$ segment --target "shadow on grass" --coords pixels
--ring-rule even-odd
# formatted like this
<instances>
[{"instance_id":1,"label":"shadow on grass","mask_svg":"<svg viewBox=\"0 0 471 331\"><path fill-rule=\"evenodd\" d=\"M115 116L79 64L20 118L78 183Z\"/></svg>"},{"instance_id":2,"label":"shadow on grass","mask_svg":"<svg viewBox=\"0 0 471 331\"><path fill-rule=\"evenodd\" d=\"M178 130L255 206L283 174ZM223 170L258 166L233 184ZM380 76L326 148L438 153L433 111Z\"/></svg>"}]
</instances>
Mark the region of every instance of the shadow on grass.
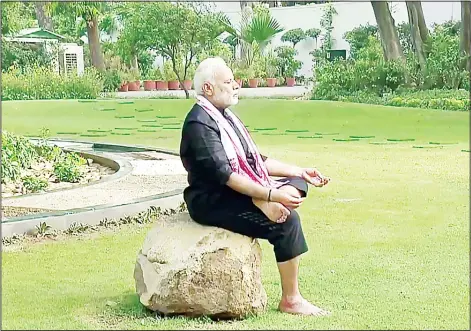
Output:
<instances>
[{"instance_id":1,"label":"shadow on grass","mask_svg":"<svg viewBox=\"0 0 471 331\"><path fill-rule=\"evenodd\" d=\"M245 319L231 319L208 317L209 316L194 317L182 315L166 315L149 310L141 304L136 293L132 292L128 292L118 296L105 298L104 301L105 303L99 312L100 323L108 326L127 326L130 324L137 324L151 326L152 324L167 325L175 327L182 326L188 327L207 326L216 324L221 325L233 326L258 317L254 315L247 316ZM261 315L277 313L276 307L267 307L267 310Z\"/></svg>"}]
</instances>

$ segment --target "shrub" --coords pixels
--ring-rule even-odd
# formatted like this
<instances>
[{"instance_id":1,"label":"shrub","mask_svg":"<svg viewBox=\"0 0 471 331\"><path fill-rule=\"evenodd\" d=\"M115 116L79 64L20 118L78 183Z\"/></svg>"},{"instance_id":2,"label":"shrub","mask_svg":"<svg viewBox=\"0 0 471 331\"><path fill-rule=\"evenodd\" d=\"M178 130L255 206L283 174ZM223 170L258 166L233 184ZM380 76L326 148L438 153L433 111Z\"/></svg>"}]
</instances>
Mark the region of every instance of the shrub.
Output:
<instances>
[{"instance_id":1,"label":"shrub","mask_svg":"<svg viewBox=\"0 0 471 331\"><path fill-rule=\"evenodd\" d=\"M46 145L44 141L36 145L32 144L29 140L23 137L15 135L2 130L2 147L1 180L2 183L13 182L19 181L22 171L31 168L32 164L46 160L53 161L54 165L54 172L57 178L61 181L77 182L82 175L80 171L80 166L85 164L86 160L76 153L66 153L59 148ZM22 178L23 184L29 191L39 190L44 188L45 182L47 188L47 181L36 178L26 176Z\"/></svg>"},{"instance_id":2,"label":"shrub","mask_svg":"<svg viewBox=\"0 0 471 331\"><path fill-rule=\"evenodd\" d=\"M2 184L8 180L13 181L18 179L22 169L30 167L36 157L34 146L24 137L14 135L6 131L2 131L2 151L1 174L1 178Z\"/></svg>"},{"instance_id":3,"label":"shrub","mask_svg":"<svg viewBox=\"0 0 471 331\"><path fill-rule=\"evenodd\" d=\"M88 69L82 76L72 75L60 75L47 68L36 67L22 72L14 68L2 75L2 96L3 100L24 100L47 99L96 99L103 88L103 82L97 73L92 69Z\"/></svg>"},{"instance_id":4,"label":"shrub","mask_svg":"<svg viewBox=\"0 0 471 331\"><path fill-rule=\"evenodd\" d=\"M118 90L118 89L121 85L123 81L123 73L117 69L109 69L100 74L101 77L103 81L103 91L106 92L114 92Z\"/></svg>"},{"instance_id":5,"label":"shrub","mask_svg":"<svg viewBox=\"0 0 471 331\"><path fill-rule=\"evenodd\" d=\"M307 37L305 32L300 28L296 28L288 31L283 34L281 38L281 41L285 42L289 42L293 44L293 48L300 42L306 38Z\"/></svg>"},{"instance_id":6,"label":"shrub","mask_svg":"<svg viewBox=\"0 0 471 331\"><path fill-rule=\"evenodd\" d=\"M63 182L69 182L73 183L78 182L83 175L80 170L80 166L87 162L76 153L67 153L54 164L54 173L59 180Z\"/></svg>"},{"instance_id":7,"label":"shrub","mask_svg":"<svg viewBox=\"0 0 471 331\"><path fill-rule=\"evenodd\" d=\"M278 60L277 64L280 74L281 72L282 77L288 78L295 77L297 71L301 68L302 64L301 61L295 59L297 52L293 47L285 46L280 46L275 49L276 56L277 54Z\"/></svg>"},{"instance_id":8,"label":"shrub","mask_svg":"<svg viewBox=\"0 0 471 331\"><path fill-rule=\"evenodd\" d=\"M26 176L22 178L23 186L26 188L27 192L35 193L45 189L48 185L48 183L45 179L41 178L37 178L32 176Z\"/></svg>"},{"instance_id":9,"label":"shrub","mask_svg":"<svg viewBox=\"0 0 471 331\"><path fill-rule=\"evenodd\" d=\"M379 96L367 91L359 91L351 93L347 95L334 95L330 100L349 102L373 104L401 107L405 107L429 109L436 109L452 111L469 111L470 107L469 92L464 90L424 90L420 91L414 90L399 89L394 93L387 94Z\"/></svg>"},{"instance_id":10,"label":"shrub","mask_svg":"<svg viewBox=\"0 0 471 331\"><path fill-rule=\"evenodd\" d=\"M45 45L31 45L8 41L2 38L2 50L1 62L2 72L7 71L10 67L29 68L33 66L48 67L52 64L52 55L46 51Z\"/></svg>"}]
</instances>

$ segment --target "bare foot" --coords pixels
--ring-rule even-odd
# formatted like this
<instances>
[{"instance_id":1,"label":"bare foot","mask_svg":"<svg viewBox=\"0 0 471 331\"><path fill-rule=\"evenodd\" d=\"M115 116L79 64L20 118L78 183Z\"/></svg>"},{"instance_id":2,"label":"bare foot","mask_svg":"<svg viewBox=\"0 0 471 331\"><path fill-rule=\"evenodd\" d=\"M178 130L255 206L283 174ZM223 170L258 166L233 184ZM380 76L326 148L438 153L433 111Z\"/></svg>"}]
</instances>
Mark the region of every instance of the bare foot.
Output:
<instances>
[{"instance_id":1,"label":"bare foot","mask_svg":"<svg viewBox=\"0 0 471 331\"><path fill-rule=\"evenodd\" d=\"M281 312L300 315L311 316L325 316L331 313L316 306L315 306L300 296L289 300L284 298L280 301L279 308Z\"/></svg>"},{"instance_id":2,"label":"bare foot","mask_svg":"<svg viewBox=\"0 0 471 331\"><path fill-rule=\"evenodd\" d=\"M272 221L276 223L281 223L285 222L290 213L288 209L281 204L277 202L269 202L261 200L253 199L253 203Z\"/></svg>"}]
</instances>

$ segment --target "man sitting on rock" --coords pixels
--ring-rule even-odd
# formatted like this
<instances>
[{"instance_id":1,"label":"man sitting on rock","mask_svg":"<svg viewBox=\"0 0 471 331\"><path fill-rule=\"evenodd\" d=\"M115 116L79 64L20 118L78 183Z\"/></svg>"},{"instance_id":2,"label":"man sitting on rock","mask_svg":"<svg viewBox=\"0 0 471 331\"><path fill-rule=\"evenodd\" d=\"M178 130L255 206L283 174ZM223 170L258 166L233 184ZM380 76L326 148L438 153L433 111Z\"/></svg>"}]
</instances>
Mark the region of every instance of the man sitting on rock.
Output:
<instances>
[{"instance_id":1,"label":"man sitting on rock","mask_svg":"<svg viewBox=\"0 0 471 331\"><path fill-rule=\"evenodd\" d=\"M250 237L266 239L274 246L274 251L281 279L282 293L279 310L288 313L306 315L326 315L328 312L313 305L301 296L298 286L298 275L299 257L308 250L298 213L294 209L300 206L308 192L307 182L319 188L328 183L330 179L322 176L315 168L303 168L285 164L260 154L253 140L240 119L227 108L238 103L238 87L231 70L221 58L208 58L200 63L194 77L194 85L197 96L197 101L188 114L183 125L180 152L182 162L188 173L189 186L184 190L184 197L189 213L193 220L201 224L218 227ZM285 177L275 181L269 176Z\"/></svg>"}]
</instances>

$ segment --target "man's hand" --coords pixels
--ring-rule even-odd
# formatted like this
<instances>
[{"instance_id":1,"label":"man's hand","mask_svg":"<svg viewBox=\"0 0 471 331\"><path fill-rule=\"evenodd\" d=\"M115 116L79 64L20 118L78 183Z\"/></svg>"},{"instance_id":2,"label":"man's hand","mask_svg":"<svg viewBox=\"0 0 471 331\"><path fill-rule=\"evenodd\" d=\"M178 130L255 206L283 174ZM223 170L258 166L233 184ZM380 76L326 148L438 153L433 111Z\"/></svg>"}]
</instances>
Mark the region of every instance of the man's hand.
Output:
<instances>
[{"instance_id":1,"label":"man's hand","mask_svg":"<svg viewBox=\"0 0 471 331\"><path fill-rule=\"evenodd\" d=\"M281 204L288 208L292 208L293 209L298 208L305 199L306 198L302 198L295 196L292 195L286 191L278 189L272 189L270 201L282 203Z\"/></svg>"},{"instance_id":2,"label":"man's hand","mask_svg":"<svg viewBox=\"0 0 471 331\"><path fill-rule=\"evenodd\" d=\"M307 182L316 187L323 187L323 186L328 184L331 178L323 176L317 169L313 168L303 168L302 170L301 177L307 181Z\"/></svg>"}]
</instances>

